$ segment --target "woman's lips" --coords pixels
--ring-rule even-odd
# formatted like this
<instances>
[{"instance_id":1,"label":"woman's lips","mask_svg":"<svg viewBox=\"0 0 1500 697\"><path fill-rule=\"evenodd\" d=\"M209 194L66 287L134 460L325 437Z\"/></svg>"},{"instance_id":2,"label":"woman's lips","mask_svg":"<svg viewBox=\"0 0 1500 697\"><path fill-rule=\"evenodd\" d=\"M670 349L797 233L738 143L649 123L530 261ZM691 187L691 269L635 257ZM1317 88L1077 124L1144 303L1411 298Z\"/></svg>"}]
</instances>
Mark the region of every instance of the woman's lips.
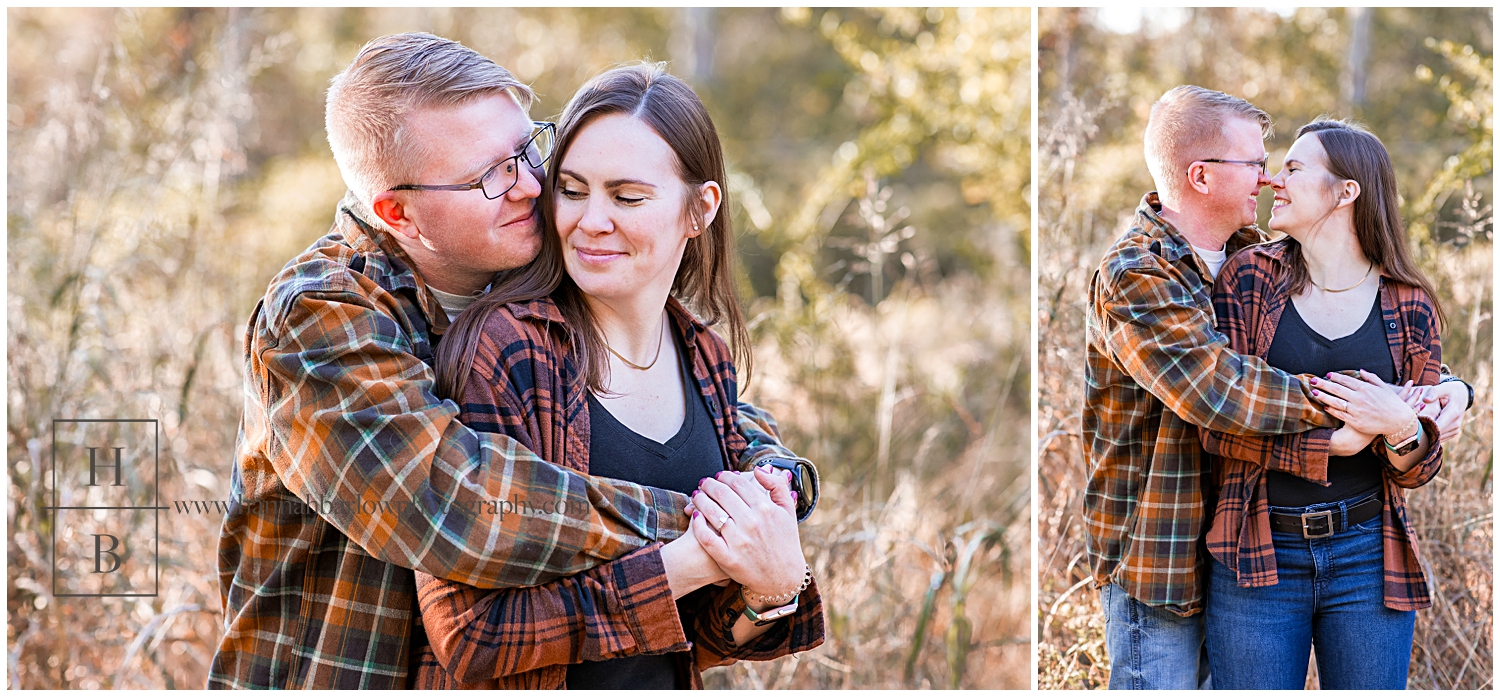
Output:
<instances>
[{"instance_id":1,"label":"woman's lips","mask_svg":"<svg viewBox=\"0 0 1500 697\"><path fill-rule=\"evenodd\" d=\"M574 251L581 262L599 265L606 264L619 258L623 258L626 254L622 252L612 250L575 247Z\"/></svg>"}]
</instances>

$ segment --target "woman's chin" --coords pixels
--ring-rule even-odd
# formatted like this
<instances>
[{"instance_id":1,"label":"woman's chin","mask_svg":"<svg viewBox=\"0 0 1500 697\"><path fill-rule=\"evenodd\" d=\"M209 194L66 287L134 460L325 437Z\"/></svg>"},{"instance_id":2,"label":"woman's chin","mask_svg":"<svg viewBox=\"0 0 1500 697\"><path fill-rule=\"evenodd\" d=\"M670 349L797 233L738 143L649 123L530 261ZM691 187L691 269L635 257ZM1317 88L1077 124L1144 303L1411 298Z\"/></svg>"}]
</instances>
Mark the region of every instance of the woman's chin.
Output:
<instances>
[{"instance_id":1,"label":"woman's chin","mask_svg":"<svg viewBox=\"0 0 1500 697\"><path fill-rule=\"evenodd\" d=\"M1271 230L1291 235L1291 231L1287 229L1287 222L1284 217L1278 218L1274 210L1267 223L1267 227Z\"/></svg>"}]
</instances>

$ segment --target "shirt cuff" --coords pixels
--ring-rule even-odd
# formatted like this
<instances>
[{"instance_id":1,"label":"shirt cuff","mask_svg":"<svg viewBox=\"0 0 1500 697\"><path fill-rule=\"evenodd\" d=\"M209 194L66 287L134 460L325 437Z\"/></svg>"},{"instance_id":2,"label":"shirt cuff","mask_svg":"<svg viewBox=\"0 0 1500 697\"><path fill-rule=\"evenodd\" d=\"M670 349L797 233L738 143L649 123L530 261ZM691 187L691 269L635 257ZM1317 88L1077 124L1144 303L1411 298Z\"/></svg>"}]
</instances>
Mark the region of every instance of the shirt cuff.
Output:
<instances>
[{"instance_id":1,"label":"shirt cuff","mask_svg":"<svg viewBox=\"0 0 1500 697\"><path fill-rule=\"evenodd\" d=\"M624 614L640 654L656 654L685 651L690 648L666 574L661 554L661 543L656 543L624 557L613 564L614 583L621 609Z\"/></svg>"},{"instance_id":2,"label":"shirt cuff","mask_svg":"<svg viewBox=\"0 0 1500 697\"><path fill-rule=\"evenodd\" d=\"M691 501L688 497L680 493L649 487L645 487L652 497L651 505L655 519L656 541L667 542L677 539L687 532L691 519L685 512L685 507Z\"/></svg>"}]
</instances>

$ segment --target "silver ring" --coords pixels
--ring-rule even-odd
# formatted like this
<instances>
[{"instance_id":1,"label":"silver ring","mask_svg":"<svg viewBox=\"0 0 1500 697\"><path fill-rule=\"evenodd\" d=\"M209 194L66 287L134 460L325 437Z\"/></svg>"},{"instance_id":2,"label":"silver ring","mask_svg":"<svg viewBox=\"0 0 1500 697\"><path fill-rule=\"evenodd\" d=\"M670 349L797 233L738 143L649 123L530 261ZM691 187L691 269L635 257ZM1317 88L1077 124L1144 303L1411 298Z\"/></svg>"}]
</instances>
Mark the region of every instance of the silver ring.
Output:
<instances>
[{"instance_id":1,"label":"silver ring","mask_svg":"<svg viewBox=\"0 0 1500 697\"><path fill-rule=\"evenodd\" d=\"M717 526L722 529L732 518L727 514L726 514L721 517Z\"/></svg>"}]
</instances>

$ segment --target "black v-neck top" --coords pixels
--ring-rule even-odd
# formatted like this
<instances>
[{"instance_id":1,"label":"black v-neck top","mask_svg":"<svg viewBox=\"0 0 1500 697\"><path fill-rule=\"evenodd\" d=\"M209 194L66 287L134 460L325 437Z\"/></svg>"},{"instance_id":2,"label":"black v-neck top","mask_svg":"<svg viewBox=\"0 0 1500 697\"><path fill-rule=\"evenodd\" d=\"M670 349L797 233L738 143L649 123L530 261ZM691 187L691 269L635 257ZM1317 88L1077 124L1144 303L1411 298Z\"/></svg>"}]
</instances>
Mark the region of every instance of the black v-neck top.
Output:
<instances>
[{"instance_id":1,"label":"black v-neck top","mask_svg":"<svg viewBox=\"0 0 1500 697\"><path fill-rule=\"evenodd\" d=\"M1266 357L1267 364L1292 374L1307 373L1319 376L1335 371L1361 369L1376 375L1388 384L1396 382L1396 371L1381 319L1380 297L1377 293L1367 318L1354 333L1337 339L1328 339L1309 327L1292 301L1288 300ZM1352 457L1328 457L1328 488L1287 473L1272 471L1267 472L1268 502L1270 506L1301 507L1359 497L1382 491L1382 470L1384 462L1368 448Z\"/></svg>"},{"instance_id":2,"label":"black v-neck top","mask_svg":"<svg viewBox=\"0 0 1500 697\"><path fill-rule=\"evenodd\" d=\"M689 367L691 359L676 332L671 333L680 356L685 390L686 415L678 432L663 444L637 433L620 422L591 394L587 397L590 423L589 467L591 475L616 479L687 494L697 489L698 482L725 469L724 456L715 427ZM587 661L569 666L566 681L567 689L686 689L687 685L678 684L680 654L658 654L632 656L602 661Z\"/></svg>"}]
</instances>

